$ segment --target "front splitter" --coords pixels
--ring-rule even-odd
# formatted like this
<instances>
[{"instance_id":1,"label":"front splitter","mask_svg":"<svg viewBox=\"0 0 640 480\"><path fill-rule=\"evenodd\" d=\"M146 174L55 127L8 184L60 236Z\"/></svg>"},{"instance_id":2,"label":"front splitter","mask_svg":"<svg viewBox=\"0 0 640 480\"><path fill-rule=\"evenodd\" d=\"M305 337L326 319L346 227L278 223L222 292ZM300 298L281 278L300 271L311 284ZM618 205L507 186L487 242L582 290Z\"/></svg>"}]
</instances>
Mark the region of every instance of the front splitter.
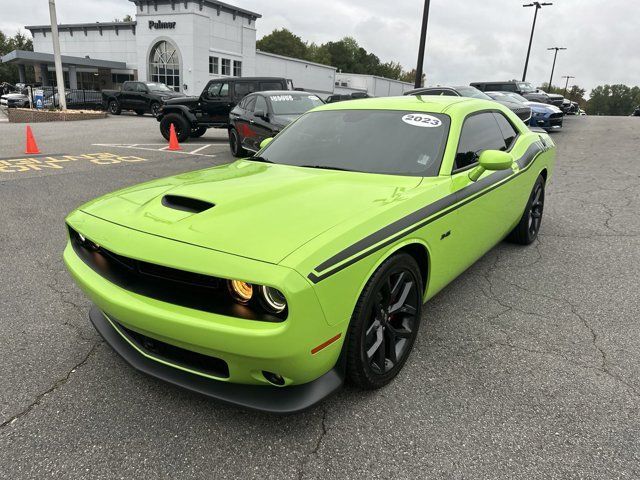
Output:
<instances>
[{"instance_id":1,"label":"front splitter","mask_svg":"<svg viewBox=\"0 0 640 480\"><path fill-rule=\"evenodd\" d=\"M125 340L114 328L106 317L97 307L93 306L88 316L96 329L108 344L126 361L137 370L151 376L191 391L204 395L222 402L258 411L276 414L291 414L306 410L340 389L344 382L344 377L338 366L310 383L285 387L278 387L237 384L209 379L198 375L165 365L142 355Z\"/></svg>"}]
</instances>

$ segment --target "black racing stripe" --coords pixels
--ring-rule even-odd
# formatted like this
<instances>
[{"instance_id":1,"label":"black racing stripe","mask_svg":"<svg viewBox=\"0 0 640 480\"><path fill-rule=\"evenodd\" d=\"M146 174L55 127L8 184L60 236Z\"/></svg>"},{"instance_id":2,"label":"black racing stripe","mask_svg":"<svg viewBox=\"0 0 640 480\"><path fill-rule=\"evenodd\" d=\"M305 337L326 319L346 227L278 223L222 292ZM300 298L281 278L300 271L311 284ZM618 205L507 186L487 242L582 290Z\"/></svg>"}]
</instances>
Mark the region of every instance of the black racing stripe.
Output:
<instances>
[{"instance_id":1,"label":"black racing stripe","mask_svg":"<svg viewBox=\"0 0 640 480\"><path fill-rule=\"evenodd\" d=\"M414 212L368 236L335 255L315 268L315 272L321 272L355 255L355 257L329 272L318 275L312 272L307 276L313 283L317 283L396 241L397 240L450 213L515 178L523 172L522 168L528 167L542 150L538 144L534 143L530 146L522 157L516 161L521 170L514 175L511 170L498 171L491 175L435 202ZM369 250L365 249L377 244L375 248ZM480 194L472 198L468 198L478 193ZM450 210L445 210L454 205ZM386 239L382 244L378 243ZM411 226L410 230L404 231Z\"/></svg>"}]
</instances>

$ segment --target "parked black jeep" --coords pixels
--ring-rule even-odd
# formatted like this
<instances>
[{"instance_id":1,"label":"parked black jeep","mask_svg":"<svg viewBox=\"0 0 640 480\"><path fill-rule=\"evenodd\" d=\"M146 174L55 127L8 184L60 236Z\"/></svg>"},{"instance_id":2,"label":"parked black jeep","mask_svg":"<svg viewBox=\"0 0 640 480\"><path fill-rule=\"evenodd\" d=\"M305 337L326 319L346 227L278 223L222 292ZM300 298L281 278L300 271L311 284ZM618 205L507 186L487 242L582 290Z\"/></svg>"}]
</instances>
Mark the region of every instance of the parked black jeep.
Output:
<instances>
[{"instance_id":1,"label":"parked black jeep","mask_svg":"<svg viewBox=\"0 0 640 480\"><path fill-rule=\"evenodd\" d=\"M175 91L163 83L135 81L128 81L123 83L121 90L103 90L102 95L105 108L113 115L119 115L124 110L131 110L136 112L140 116L150 112L154 117L158 115L161 107L167 100L174 98L183 98L187 96Z\"/></svg>"},{"instance_id":2,"label":"parked black jeep","mask_svg":"<svg viewBox=\"0 0 640 480\"><path fill-rule=\"evenodd\" d=\"M202 137L208 128L229 128L229 115L232 109L247 95L254 92L277 90L293 90L292 81L284 78L272 77L239 77L237 78L223 78L211 80L206 86L199 97L195 96L169 100L165 104L156 119L160 122L160 130L165 139L169 139L171 123L173 124L179 141L184 142L191 138Z\"/></svg>"}]
</instances>

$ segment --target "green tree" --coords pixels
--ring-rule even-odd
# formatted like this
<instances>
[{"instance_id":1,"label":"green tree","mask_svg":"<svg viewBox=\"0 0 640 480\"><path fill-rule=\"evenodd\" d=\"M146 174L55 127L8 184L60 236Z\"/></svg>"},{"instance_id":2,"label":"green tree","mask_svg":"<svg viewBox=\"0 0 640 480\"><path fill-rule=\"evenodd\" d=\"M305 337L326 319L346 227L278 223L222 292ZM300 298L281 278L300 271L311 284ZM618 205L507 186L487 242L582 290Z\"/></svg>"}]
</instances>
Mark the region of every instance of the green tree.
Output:
<instances>
[{"instance_id":1,"label":"green tree","mask_svg":"<svg viewBox=\"0 0 640 480\"><path fill-rule=\"evenodd\" d=\"M620 84L613 85L601 85L594 88L591 93L590 98L587 104L587 112L592 115L628 115L632 113L634 109L640 105L640 88L636 86L632 87Z\"/></svg>"},{"instance_id":2,"label":"green tree","mask_svg":"<svg viewBox=\"0 0 640 480\"><path fill-rule=\"evenodd\" d=\"M257 41L256 46L260 51L277 54L290 57L303 59L307 58L307 52L308 48L305 42L298 36L284 28L280 30L275 30L270 34Z\"/></svg>"},{"instance_id":3,"label":"green tree","mask_svg":"<svg viewBox=\"0 0 640 480\"><path fill-rule=\"evenodd\" d=\"M3 56L14 50L20 50L33 51L33 46L32 39L19 31L12 38L0 31L0 56ZM19 79L18 69L17 65L7 64L0 63L0 82L7 82L13 84L17 83ZM28 68L27 71L27 81L33 81L33 70Z\"/></svg>"},{"instance_id":4,"label":"green tree","mask_svg":"<svg viewBox=\"0 0 640 480\"><path fill-rule=\"evenodd\" d=\"M415 85L416 73L417 75L416 69L412 69L411 71L403 71L399 78L401 81L413 84ZM426 76L423 72L422 77L421 85L424 86L426 83Z\"/></svg>"}]
</instances>

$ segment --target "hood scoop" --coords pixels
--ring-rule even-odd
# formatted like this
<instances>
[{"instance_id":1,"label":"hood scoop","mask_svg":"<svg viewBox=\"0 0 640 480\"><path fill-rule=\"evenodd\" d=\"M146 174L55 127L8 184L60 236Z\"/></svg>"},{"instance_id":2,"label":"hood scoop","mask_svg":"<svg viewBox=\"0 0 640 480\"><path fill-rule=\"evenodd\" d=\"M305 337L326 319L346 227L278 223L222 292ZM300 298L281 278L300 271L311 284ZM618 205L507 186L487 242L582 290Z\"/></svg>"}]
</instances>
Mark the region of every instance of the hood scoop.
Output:
<instances>
[{"instance_id":1,"label":"hood scoop","mask_svg":"<svg viewBox=\"0 0 640 480\"><path fill-rule=\"evenodd\" d=\"M214 207L215 207L215 204L205 201L188 197L173 195L165 195L162 199L162 205L168 208L196 214L201 213Z\"/></svg>"}]
</instances>

